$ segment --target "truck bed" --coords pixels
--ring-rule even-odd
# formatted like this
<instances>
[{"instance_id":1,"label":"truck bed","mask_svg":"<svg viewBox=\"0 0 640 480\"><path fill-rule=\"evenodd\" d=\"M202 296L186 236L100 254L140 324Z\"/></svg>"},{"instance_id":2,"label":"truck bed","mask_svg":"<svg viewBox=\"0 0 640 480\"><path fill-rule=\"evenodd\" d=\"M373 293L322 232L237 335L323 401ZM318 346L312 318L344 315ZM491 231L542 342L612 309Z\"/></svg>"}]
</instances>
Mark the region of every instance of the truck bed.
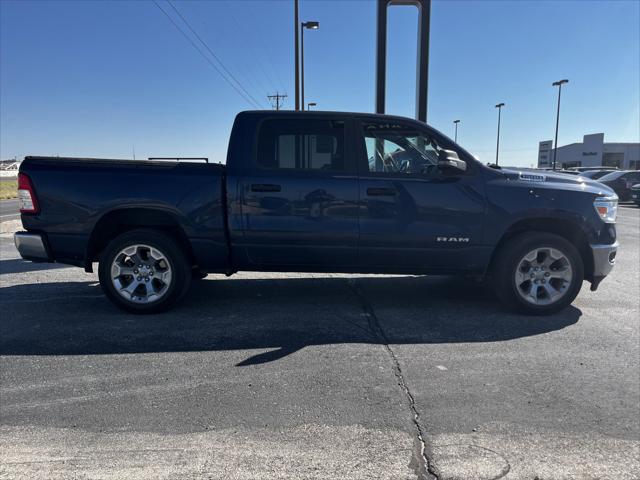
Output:
<instances>
[{"instance_id":1,"label":"truck bed","mask_svg":"<svg viewBox=\"0 0 640 480\"><path fill-rule=\"evenodd\" d=\"M142 228L159 224L167 228L179 227L185 236L184 240L195 256L208 268L224 271L228 264L225 199L225 166L216 164L162 161L53 157L30 157L25 158L20 170L33 181L40 210L39 215L22 215L25 230L46 232L49 249L54 260L90 267L90 262L96 260L87 248L92 235L101 235L108 241L117 233L109 229L109 220L115 216L129 218L132 223Z\"/></svg>"}]
</instances>

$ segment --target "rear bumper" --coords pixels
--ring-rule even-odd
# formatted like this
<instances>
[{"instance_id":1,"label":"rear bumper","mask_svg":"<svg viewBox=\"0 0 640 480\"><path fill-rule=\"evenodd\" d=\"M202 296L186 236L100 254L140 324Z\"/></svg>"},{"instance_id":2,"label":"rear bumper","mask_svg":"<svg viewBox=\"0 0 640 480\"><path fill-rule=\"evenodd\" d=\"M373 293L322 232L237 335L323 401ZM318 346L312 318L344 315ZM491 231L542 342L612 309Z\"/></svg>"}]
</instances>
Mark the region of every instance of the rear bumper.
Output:
<instances>
[{"instance_id":1,"label":"rear bumper","mask_svg":"<svg viewBox=\"0 0 640 480\"><path fill-rule=\"evenodd\" d=\"M44 238L42 234L25 232L18 232L14 234L14 242L16 247L22 258L29 260L41 262L51 262L52 260Z\"/></svg>"},{"instance_id":2,"label":"rear bumper","mask_svg":"<svg viewBox=\"0 0 640 480\"><path fill-rule=\"evenodd\" d=\"M596 290L599 284L612 270L615 264L615 260L619 243L616 241L615 243L606 245L591 245L591 247L593 258L593 278L591 288L592 292Z\"/></svg>"}]
</instances>

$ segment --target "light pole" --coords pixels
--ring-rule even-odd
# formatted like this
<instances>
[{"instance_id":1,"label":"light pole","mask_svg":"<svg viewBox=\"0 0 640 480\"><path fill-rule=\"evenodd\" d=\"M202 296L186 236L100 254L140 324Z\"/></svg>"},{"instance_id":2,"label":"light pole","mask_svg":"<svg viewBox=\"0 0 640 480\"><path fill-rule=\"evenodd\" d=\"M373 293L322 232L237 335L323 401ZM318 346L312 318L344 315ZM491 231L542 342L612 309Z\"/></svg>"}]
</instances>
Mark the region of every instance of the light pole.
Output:
<instances>
[{"instance_id":1,"label":"light pole","mask_svg":"<svg viewBox=\"0 0 640 480\"><path fill-rule=\"evenodd\" d=\"M454 120L453 122L455 125L455 135L454 140L457 144L457 137L458 125L460 122L460 120Z\"/></svg>"},{"instance_id":2,"label":"light pole","mask_svg":"<svg viewBox=\"0 0 640 480\"><path fill-rule=\"evenodd\" d=\"M558 137L559 121L560 107L561 91L562 85L567 83L570 81L567 79L561 79L563 80L553 82L552 86L558 86L558 93L557 110L556 127L555 131L554 152L554 156L553 161L552 170L556 171L556 159L558 144Z\"/></svg>"},{"instance_id":3,"label":"light pole","mask_svg":"<svg viewBox=\"0 0 640 480\"><path fill-rule=\"evenodd\" d=\"M317 103L315 102L311 102L307 103L307 110L310 110L312 106L313 107L317 106Z\"/></svg>"},{"instance_id":4,"label":"light pole","mask_svg":"<svg viewBox=\"0 0 640 480\"><path fill-rule=\"evenodd\" d=\"M304 104L305 106L304 97L304 29L318 30L319 26L319 22L315 21L309 21L307 22L301 22L301 62L300 60L301 66L301 107L304 111Z\"/></svg>"},{"instance_id":5,"label":"light pole","mask_svg":"<svg viewBox=\"0 0 640 480\"><path fill-rule=\"evenodd\" d=\"M499 157L499 148L500 132L501 112L501 108L506 105L504 104L506 103L500 103L494 106L498 109L498 117L497 136L496 157L496 159L495 164L498 165Z\"/></svg>"}]
</instances>

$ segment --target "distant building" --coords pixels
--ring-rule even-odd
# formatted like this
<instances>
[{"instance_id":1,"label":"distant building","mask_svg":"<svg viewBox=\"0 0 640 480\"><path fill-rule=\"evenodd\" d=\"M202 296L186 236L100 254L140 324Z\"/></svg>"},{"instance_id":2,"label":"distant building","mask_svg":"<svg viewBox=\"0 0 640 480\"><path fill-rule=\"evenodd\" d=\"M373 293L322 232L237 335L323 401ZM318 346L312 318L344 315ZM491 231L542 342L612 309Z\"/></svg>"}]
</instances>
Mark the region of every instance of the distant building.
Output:
<instances>
[{"instance_id":1,"label":"distant building","mask_svg":"<svg viewBox=\"0 0 640 480\"><path fill-rule=\"evenodd\" d=\"M597 133L583 136L583 142L558 147L556 162L557 168L586 167L598 166L615 167L621 169L640 169L640 143L604 143L604 133ZM538 168L549 168L553 166L553 140L539 142L538 163Z\"/></svg>"}]
</instances>

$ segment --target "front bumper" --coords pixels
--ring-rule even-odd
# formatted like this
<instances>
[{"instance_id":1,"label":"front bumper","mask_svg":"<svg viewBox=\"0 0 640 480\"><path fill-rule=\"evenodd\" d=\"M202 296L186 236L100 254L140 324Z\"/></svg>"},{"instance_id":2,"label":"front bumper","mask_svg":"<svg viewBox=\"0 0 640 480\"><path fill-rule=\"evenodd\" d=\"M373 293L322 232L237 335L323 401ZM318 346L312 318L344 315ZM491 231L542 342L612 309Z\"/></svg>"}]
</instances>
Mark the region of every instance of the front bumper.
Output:
<instances>
[{"instance_id":1,"label":"front bumper","mask_svg":"<svg viewBox=\"0 0 640 480\"><path fill-rule=\"evenodd\" d=\"M612 270L615 264L615 260L619 244L616 240L616 243L603 245L591 245L593 260L593 279L591 288L592 292L596 290L599 284Z\"/></svg>"},{"instance_id":2,"label":"front bumper","mask_svg":"<svg viewBox=\"0 0 640 480\"><path fill-rule=\"evenodd\" d=\"M14 233L14 242L16 247L22 258L29 260L41 262L50 262L52 261L43 235L37 233L21 232Z\"/></svg>"}]
</instances>

